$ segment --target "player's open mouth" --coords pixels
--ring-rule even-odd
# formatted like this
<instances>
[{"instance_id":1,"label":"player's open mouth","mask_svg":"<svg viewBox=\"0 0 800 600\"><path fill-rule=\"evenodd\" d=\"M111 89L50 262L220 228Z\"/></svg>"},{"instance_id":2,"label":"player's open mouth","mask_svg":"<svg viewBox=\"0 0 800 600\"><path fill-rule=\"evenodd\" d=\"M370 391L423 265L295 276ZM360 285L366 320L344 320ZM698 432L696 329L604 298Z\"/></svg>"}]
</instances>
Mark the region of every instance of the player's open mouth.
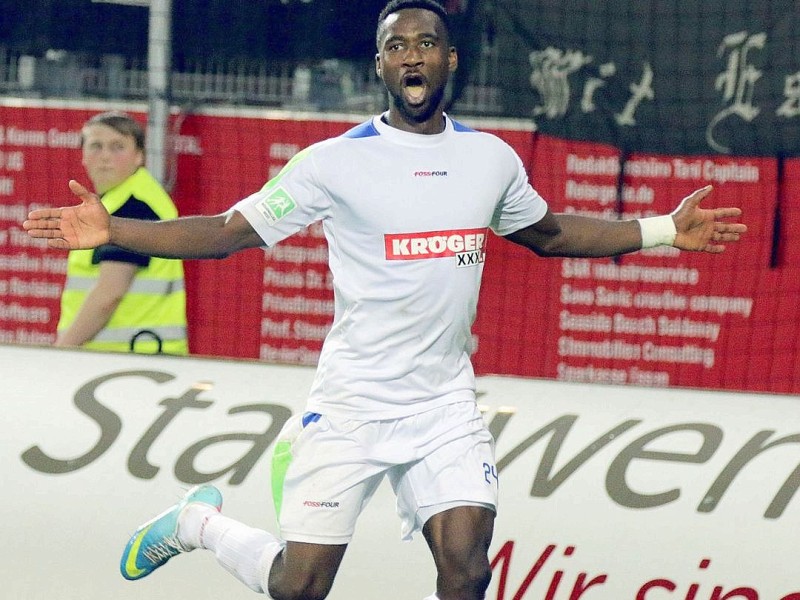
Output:
<instances>
[{"instance_id":1,"label":"player's open mouth","mask_svg":"<svg viewBox=\"0 0 800 600\"><path fill-rule=\"evenodd\" d=\"M425 99L427 87L425 78L419 74L409 74L403 77L403 86L406 97L410 104L421 104Z\"/></svg>"}]
</instances>

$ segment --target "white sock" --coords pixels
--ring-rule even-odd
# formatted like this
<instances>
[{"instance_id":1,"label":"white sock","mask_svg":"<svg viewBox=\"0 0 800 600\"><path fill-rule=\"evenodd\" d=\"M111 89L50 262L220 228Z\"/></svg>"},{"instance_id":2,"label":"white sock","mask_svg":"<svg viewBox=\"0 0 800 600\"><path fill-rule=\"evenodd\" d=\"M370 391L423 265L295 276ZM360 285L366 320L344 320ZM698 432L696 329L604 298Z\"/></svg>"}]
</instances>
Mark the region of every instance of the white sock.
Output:
<instances>
[{"instance_id":1,"label":"white sock","mask_svg":"<svg viewBox=\"0 0 800 600\"><path fill-rule=\"evenodd\" d=\"M425 600L439 600L437 595L434 592L434 594L424 599Z\"/></svg>"},{"instance_id":2,"label":"white sock","mask_svg":"<svg viewBox=\"0 0 800 600\"><path fill-rule=\"evenodd\" d=\"M182 510L179 516L178 527L178 538L182 545L188 550L195 549L201 547L201 537L202 531L209 517L219 513L214 507L203 503L195 502L191 502Z\"/></svg>"},{"instance_id":3,"label":"white sock","mask_svg":"<svg viewBox=\"0 0 800 600\"><path fill-rule=\"evenodd\" d=\"M275 558L286 544L266 531L256 529L222 515L212 510L211 514L202 515L203 525L199 528L198 539L198 546L208 549L215 553L218 562L229 572L254 591L265 594L269 597L267 588L270 571Z\"/></svg>"}]
</instances>

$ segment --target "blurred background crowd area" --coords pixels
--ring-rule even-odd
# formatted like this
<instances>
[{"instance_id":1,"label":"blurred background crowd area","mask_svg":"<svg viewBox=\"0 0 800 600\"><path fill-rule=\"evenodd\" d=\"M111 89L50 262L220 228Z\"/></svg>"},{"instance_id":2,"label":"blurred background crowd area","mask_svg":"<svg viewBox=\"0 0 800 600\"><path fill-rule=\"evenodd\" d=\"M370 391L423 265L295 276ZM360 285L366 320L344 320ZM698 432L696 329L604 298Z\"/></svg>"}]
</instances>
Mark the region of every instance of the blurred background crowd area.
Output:
<instances>
[{"instance_id":1,"label":"blurred background crowd area","mask_svg":"<svg viewBox=\"0 0 800 600\"><path fill-rule=\"evenodd\" d=\"M463 116L525 118L540 131L571 139L589 139L613 145L624 152L641 151L688 154L726 154L756 156L798 156L800 147L800 16L796 0L607 0L442 0L452 20L452 33L459 52L459 68L449 88L448 111ZM90 98L130 101L147 99L154 37L163 29L169 101L189 112L194 107L218 104L346 113L373 113L385 107L385 93L374 69L376 21L385 0L345 2L334 0L0 0L0 95L35 98ZM157 6L169 6L155 28L150 18Z\"/></svg>"},{"instance_id":2,"label":"blurred background crowd area","mask_svg":"<svg viewBox=\"0 0 800 600\"><path fill-rule=\"evenodd\" d=\"M374 72L375 28L384 0L360 0L354 3L331 0L214 0L188 1L171 1L171 98L178 103L218 103L343 112L373 112L385 104L383 89ZM95 98L117 100L140 100L148 96L148 0L119 0L112 2L85 0L0 0L0 94L33 97ZM445 2L464 45L461 49L463 76L455 80L464 113L498 115L503 112L497 93L498 70L494 15L496 2L449 1Z\"/></svg>"}]
</instances>

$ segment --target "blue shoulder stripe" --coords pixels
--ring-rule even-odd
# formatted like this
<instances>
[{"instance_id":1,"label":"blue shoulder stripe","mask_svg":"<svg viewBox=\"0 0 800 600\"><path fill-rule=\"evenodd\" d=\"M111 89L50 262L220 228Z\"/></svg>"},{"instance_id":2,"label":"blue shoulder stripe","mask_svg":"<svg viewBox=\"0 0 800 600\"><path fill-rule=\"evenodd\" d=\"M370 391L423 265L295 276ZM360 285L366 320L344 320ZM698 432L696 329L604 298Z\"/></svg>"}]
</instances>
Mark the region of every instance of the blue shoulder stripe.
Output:
<instances>
[{"instance_id":1,"label":"blue shoulder stripe","mask_svg":"<svg viewBox=\"0 0 800 600\"><path fill-rule=\"evenodd\" d=\"M379 131L374 127L372 119L354 127L344 133L342 137L353 138L363 138L376 136L380 135Z\"/></svg>"},{"instance_id":2,"label":"blue shoulder stripe","mask_svg":"<svg viewBox=\"0 0 800 600\"><path fill-rule=\"evenodd\" d=\"M473 129L464 125L457 121L451 118L451 121L453 125L455 131L460 132L475 132L477 131Z\"/></svg>"}]
</instances>

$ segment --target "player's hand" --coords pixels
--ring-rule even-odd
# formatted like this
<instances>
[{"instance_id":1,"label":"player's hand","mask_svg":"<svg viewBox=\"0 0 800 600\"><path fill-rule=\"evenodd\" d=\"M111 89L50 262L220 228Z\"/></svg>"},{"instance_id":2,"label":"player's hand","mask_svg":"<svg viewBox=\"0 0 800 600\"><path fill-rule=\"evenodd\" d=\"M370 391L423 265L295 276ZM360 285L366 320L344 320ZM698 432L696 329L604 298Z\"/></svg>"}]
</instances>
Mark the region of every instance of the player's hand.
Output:
<instances>
[{"instance_id":1,"label":"player's hand","mask_svg":"<svg viewBox=\"0 0 800 600\"><path fill-rule=\"evenodd\" d=\"M96 194L90 192L82 185L74 180L69 180L70 191L82 202L78 205L69 207L41 209L31 211L22 225L31 237L47 239L48 247L65 250L93 248L109 242L109 214Z\"/></svg>"},{"instance_id":2,"label":"player's hand","mask_svg":"<svg viewBox=\"0 0 800 600\"><path fill-rule=\"evenodd\" d=\"M710 209L703 209L698 205L712 192L712 186L709 185L694 192L682 200L678 207L671 213L676 226L677 232L673 245L683 250L702 251L712 253L724 252L726 243L739 241L741 235L747 231L746 225L738 222L727 222L722 220L740 217L742 213L741 208L729 207Z\"/></svg>"}]
</instances>

